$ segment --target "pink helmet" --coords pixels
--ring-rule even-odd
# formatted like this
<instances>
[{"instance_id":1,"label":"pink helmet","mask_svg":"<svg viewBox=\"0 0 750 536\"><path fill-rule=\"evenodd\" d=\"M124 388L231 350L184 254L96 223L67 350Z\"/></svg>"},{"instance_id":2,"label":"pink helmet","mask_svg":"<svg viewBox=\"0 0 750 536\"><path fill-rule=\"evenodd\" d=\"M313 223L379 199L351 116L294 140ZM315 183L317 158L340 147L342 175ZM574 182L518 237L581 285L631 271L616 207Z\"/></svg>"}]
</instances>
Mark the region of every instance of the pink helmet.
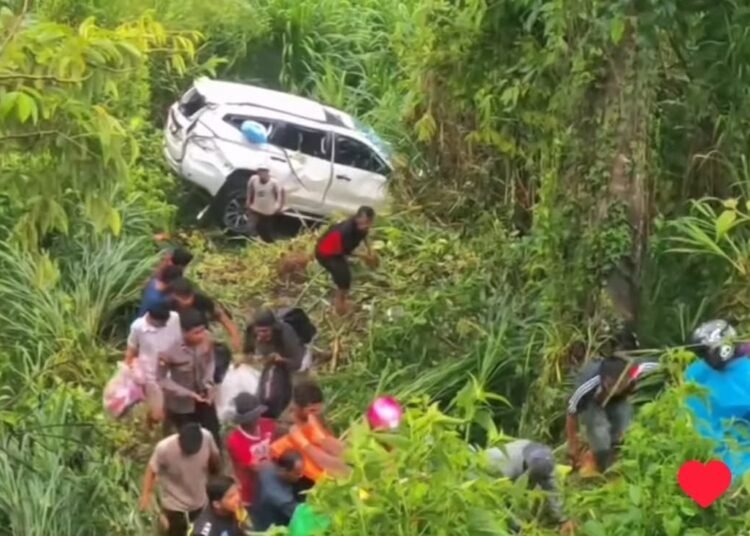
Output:
<instances>
[{"instance_id":1,"label":"pink helmet","mask_svg":"<svg viewBox=\"0 0 750 536\"><path fill-rule=\"evenodd\" d=\"M396 428L400 425L403 415L403 410L400 404L393 397L385 396L376 399L369 407L366 415L370 427L375 430L391 430Z\"/></svg>"}]
</instances>

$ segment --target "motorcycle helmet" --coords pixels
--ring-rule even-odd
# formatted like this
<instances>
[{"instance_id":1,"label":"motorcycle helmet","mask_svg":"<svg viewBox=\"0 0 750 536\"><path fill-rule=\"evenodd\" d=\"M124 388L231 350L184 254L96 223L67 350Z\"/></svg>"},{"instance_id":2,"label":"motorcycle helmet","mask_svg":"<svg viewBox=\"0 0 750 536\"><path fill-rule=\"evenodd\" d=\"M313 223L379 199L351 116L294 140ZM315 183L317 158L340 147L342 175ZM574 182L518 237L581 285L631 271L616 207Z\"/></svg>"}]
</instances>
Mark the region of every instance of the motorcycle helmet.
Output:
<instances>
[{"instance_id":1,"label":"motorcycle helmet","mask_svg":"<svg viewBox=\"0 0 750 536\"><path fill-rule=\"evenodd\" d=\"M713 320L704 323L694 330L691 337L691 343L696 346L695 351L697 355L703 359L713 368L717 370L723 369L729 361L735 357L735 344L734 340L737 334L735 329L725 320Z\"/></svg>"}]
</instances>

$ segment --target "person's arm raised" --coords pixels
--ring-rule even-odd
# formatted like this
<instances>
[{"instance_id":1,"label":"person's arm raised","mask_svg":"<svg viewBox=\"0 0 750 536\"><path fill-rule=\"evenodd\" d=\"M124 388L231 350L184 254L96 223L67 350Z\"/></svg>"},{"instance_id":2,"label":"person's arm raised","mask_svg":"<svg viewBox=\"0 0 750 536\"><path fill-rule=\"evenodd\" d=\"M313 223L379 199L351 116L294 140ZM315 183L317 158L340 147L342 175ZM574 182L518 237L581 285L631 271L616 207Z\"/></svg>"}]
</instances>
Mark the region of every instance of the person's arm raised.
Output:
<instances>
[{"instance_id":1,"label":"person's arm raised","mask_svg":"<svg viewBox=\"0 0 750 536\"><path fill-rule=\"evenodd\" d=\"M243 349L242 338L240 332L236 325L229 316L222 306L217 304L216 309L216 315L217 319L222 325L228 334L230 338L232 349L235 354L241 354Z\"/></svg>"}]
</instances>

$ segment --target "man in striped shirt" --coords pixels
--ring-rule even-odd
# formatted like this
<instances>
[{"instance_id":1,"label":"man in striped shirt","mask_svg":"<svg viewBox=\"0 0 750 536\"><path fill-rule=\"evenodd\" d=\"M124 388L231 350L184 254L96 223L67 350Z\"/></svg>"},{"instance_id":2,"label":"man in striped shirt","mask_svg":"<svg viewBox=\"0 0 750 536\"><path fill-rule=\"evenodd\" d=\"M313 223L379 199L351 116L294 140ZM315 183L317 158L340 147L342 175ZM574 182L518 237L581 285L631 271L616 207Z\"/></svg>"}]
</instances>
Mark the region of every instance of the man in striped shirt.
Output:
<instances>
[{"instance_id":1,"label":"man in striped shirt","mask_svg":"<svg viewBox=\"0 0 750 536\"><path fill-rule=\"evenodd\" d=\"M568 401L566 428L569 453L573 467L578 466L580 449L578 434L578 426L579 416L585 428L588 442L597 464L599 471L604 471L612 462L615 448L622 440L624 432L632 420L633 410L628 398L640 376L659 367L656 362L633 363L619 357L609 357L602 360L597 360L585 365L579 376L576 388Z\"/></svg>"}]
</instances>

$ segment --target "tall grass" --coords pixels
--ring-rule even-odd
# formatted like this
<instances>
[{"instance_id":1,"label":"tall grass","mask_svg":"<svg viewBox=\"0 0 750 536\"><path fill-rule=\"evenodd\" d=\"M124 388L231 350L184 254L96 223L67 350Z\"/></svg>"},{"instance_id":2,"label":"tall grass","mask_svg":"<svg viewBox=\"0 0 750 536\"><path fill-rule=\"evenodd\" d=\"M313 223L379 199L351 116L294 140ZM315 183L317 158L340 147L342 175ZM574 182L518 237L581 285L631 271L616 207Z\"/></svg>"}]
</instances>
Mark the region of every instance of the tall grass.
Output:
<instances>
[{"instance_id":1,"label":"tall grass","mask_svg":"<svg viewBox=\"0 0 750 536\"><path fill-rule=\"evenodd\" d=\"M6 349L21 349L34 350L39 359L74 359L81 366L88 366L85 357L100 354L100 337L110 326L110 322L119 311L137 300L154 262L149 241L143 238L129 238L117 239L107 236L96 238L67 240L56 246L59 254L53 258L49 254L25 251L10 244L0 244L0 300L4 305L0 311L0 343Z\"/></svg>"},{"instance_id":2,"label":"tall grass","mask_svg":"<svg viewBox=\"0 0 750 536\"><path fill-rule=\"evenodd\" d=\"M39 536L53 535L68 536L85 536L98 534L129 535L143 532L144 528L137 516L132 515L130 506L136 493L130 464L114 455L110 437L102 431L97 431L95 423L79 422L79 418L98 410L98 404L82 394L64 389L48 390L39 398L32 386L39 383L32 377L25 377L26 399L20 406L27 408L22 421L11 425L6 417L0 425L0 518L3 522L0 534Z\"/></svg>"}]
</instances>

